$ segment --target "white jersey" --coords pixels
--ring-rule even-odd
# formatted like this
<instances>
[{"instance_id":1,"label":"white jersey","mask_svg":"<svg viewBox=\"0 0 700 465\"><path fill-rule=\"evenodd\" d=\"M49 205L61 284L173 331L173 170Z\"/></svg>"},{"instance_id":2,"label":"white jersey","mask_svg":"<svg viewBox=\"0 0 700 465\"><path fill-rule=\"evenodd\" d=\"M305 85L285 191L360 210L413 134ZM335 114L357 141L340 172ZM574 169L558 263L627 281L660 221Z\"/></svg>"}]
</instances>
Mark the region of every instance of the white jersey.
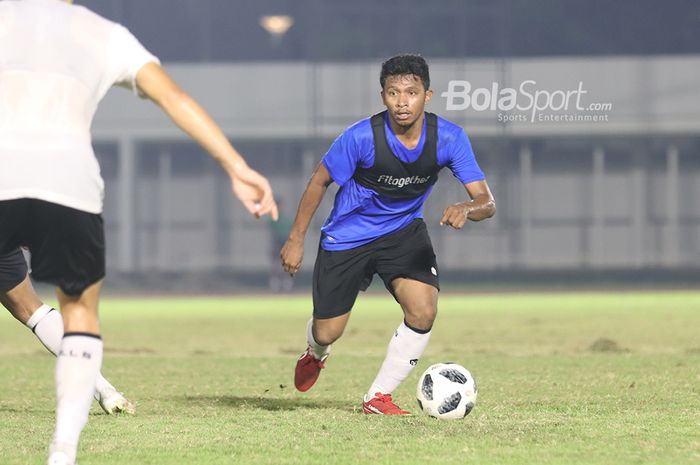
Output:
<instances>
[{"instance_id":1,"label":"white jersey","mask_svg":"<svg viewBox=\"0 0 700 465\"><path fill-rule=\"evenodd\" d=\"M0 200L35 198L92 213L101 213L104 185L91 143L90 128L98 104L112 85L117 84L136 90L135 75L145 64L159 60L147 51L126 28L103 18L83 7L71 5L59 0L21 0L17 1L0 1Z\"/></svg>"}]
</instances>

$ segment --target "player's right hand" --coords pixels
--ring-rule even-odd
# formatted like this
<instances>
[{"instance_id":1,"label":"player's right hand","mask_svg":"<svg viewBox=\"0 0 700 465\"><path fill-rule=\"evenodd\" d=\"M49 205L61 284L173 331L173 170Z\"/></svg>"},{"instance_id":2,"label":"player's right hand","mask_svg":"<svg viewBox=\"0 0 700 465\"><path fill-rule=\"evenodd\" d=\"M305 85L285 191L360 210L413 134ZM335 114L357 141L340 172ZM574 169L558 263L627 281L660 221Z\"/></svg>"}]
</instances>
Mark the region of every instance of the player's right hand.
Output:
<instances>
[{"instance_id":1,"label":"player's right hand","mask_svg":"<svg viewBox=\"0 0 700 465\"><path fill-rule=\"evenodd\" d=\"M303 240L288 239L285 243L280 252L280 256L283 269L292 276L299 270L303 259L304 248L304 244Z\"/></svg>"},{"instance_id":2,"label":"player's right hand","mask_svg":"<svg viewBox=\"0 0 700 465\"><path fill-rule=\"evenodd\" d=\"M278 216L278 208L273 196L272 190L268 180L263 176L254 170L247 166L237 167L236 173L231 176L233 186L232 187L234 193L243 204L249 212L257 218L270 214L273 220L277 222Z\"/></svg>"}]
</instances>

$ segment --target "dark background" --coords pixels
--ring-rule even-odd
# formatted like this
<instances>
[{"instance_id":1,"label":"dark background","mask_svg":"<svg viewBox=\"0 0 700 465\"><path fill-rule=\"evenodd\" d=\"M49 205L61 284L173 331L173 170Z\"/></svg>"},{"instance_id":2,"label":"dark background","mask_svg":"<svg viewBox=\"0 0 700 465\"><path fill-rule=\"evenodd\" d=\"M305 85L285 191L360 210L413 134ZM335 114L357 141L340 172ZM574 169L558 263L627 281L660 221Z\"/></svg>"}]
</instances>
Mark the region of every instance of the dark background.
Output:
<instances>
[{"instance_id":1,"label":"dark background","mask_svg":"<svg viewBox=\"0 0 700 465\"><path fill-rule=\"evenodd\" d=\"M401 50L420 53L431 58L450 57L500 57L604 55L677 54L700 53L700 3L696 0L493 0L489 1L459 0L359 0L347 1L331 0L76 0L98 13L127 26L144 44L164 61L174 62L285 60L327 61L368 60L391 56ZM295 22L282 41L274 41L258 23L262 15L290 14Z\"/></svg>"}]
</instances>

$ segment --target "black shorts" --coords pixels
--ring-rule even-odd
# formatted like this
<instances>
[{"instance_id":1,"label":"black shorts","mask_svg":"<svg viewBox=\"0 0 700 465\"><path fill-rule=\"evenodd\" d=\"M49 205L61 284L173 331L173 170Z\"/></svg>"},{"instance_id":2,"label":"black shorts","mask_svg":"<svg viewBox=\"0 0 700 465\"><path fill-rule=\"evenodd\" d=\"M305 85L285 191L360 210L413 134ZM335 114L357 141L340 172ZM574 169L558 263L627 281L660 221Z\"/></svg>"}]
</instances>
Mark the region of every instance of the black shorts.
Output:
<instances>
[{"instance_id":1,"label":"black shorts","mask_svg":"<svg viewBox=\"0 0 700 465\"><path fill-rule=\"evenodd\" d=\"M45 201L33 199L17 199L13 200L0 201L0 256L9 255L16 252L19 247L27 247L31 254L32 277L37 280L53 283L68 295L79 295L89 286L105 277L105 245L102 215L89 213ZM0 282L10 279L12 272L0 269Z\"/></svg>"},{"instance_id":2,"label":"black shorts","mask_svg":"<svg viewBox=\"0 0 700 465\"><path fill-rule=\"evenodd\" d=\"M24 280L28 273L28 269L26 261L21 249L18 248L13 251L6 253L0 254L0 292L6 292L14 288Z\"/></svg>"},{"instance_id":3,"label":"black shorts","mask_svg":"<svg viewBox=\"0 0 700 465\"><path fill-rule=\"evenodd\" d=\"M395 298L392 281L397 278L408 278L426 283L439 289L438 268L435 256L425 223L418 218L403 229L380 238L372 242L352 249L337 251L327 251L319 247L313 275L313 316L318 319L327 319L342 315L350 311L360 291L368 288L375 273L379 274L385 285Z\"/></svg>"}]
</instances>

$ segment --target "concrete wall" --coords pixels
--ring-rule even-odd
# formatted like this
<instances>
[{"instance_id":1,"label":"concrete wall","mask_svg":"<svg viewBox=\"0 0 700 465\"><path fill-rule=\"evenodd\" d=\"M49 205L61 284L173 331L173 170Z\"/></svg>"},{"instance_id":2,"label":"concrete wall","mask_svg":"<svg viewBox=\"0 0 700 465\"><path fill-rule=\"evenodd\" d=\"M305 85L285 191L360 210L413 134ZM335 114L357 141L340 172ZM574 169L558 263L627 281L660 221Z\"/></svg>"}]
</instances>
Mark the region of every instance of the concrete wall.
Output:
<instances>
[{"instance_id":1,"label":"concrete wall","mask_svg":"<svg viewBox=\"0 0 700 465\"><path fill-rule=\"evenodd\" d=\"M644 58L617 57L576 59L438 61L431 63L432 88L436 92L428 109L462 125L469 135L500 207L495 218L458 232L435 226L443 207L464 197L464 190L446 170L424 211L443 267L450 269L556 269L679 268L698 267L700 248L700 56ZM94 122L95 140L107 183L105 214L108 230L109 267L124 271L160 271L263 270L268 268L271 244L267 223L248 219L230 193L228 180L156 107L114 89L106 98ZM350 124L381 109L377 63L297 63L175 66L168 68L185 89L202 102L255 167L270 176L288 215L292 215L310 172L332 140ZM528 89L551 92L585 88L584 103L612 103L612 108L598 113L607 115L607 121L583 122L499 121L499 110L448 111L443 93L451 80L468 80L473 88L518 88L524 81L535 81ZM320 210L307 242L306 270L311 269L320 226L332 203L330 195ZM548 115L585 113L572 109L541 112ZM529 119L530 112L516 111L508 114Z\"/></svg>"}]
</instances>

